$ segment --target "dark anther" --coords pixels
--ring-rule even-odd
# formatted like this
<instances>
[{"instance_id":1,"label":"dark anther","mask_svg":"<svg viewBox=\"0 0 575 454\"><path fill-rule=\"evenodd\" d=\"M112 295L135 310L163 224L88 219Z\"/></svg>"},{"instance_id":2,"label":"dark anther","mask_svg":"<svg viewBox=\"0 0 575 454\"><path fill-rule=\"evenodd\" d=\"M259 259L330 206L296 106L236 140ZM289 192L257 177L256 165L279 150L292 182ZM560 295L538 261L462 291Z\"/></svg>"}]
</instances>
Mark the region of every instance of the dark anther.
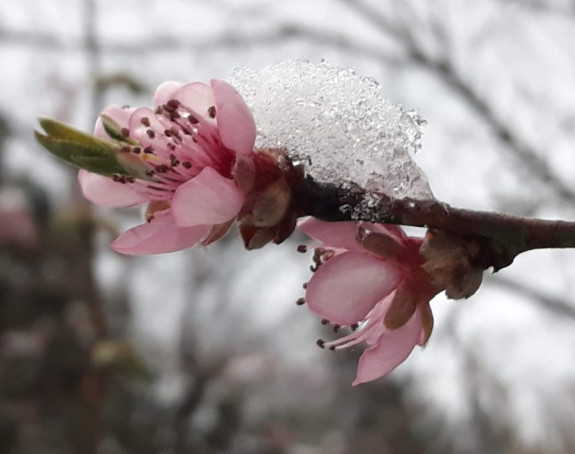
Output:
<instances>
[{"instance_id":1,"label":"dark anther","mask_svg":"<svg viewBox=\"0 0 575 454\"><path fill-rule=\"evenodd\" d=\"M302 284L303 289L307 289L308 285L308 283L306 282Z\"/></svg>"},{"instance_id":2,"label":"dark anther","mask_svg":"<svg viewBox=\"0 0 575 454\"><path fill-rule=\"evenodd\" d=\"M189 169L192 168L192 164L190 162L186 161L185 160L182 164L182 165L185 169Z\"/></svg>"},{"instance_id":3,"label":"dark anther","mask_svg":"<svg viewBox=\"0 0 575 454\"><path fill-rule=\"evenodd\" d=\"M149 146L146 146L143 150L144 153L149 154L153 154L154 152L154 151L153 147L148 145Z\"/></svg>"},{"instance_id":4,"label":"dark anther","mask_svg":"<svg viewBox=\"0 0 575 454\"><path fill-rule=\"evenodd\" d=\"M127 146L123 146L120 148L120 152L123 153L129 153L131 150L131 148Z\"/></svg>"},{"instance_id":5,"label":"dark anther","mask_svg":"<svg viewBox=\"0 0 575 454\"><path fill-rule=\"evenodd\" d=\"M341 327L341 326L337 324L333 326L333 329L334 333L337 333Z\"/></svg>"},{"instance_id":6,"label":"dark anther","mask_svg":"<svg viewBox=\"0 0 575 454\"><path fill-rule=\"evenodd\" d=\"M316 341L316 345L321 348L325 348L325 341L321 340L323 339L319 339Z\"/></svg>"},{"instance_id":7,"label":"dark anther","mask_svg":"<svg viewBox=\"0 0 575 454\"><path fill-rule=\"evenodd\" d=\"M150 127L150 121L148 117L142 117L140 121L142 125L146 127Z\"/></svg>"},{"instance_id":8,"label":"dark anther","mask_svg":"<svg viewBox=\"0 0 575 454\"><path fill-rule=\"evenodd\" d=\"M324 318L324 319L321 320L321 324L324 325L329 324L329 320Z\"/></svg>"},{"instance_id":9,"label":"dark anther","mask_svg":"<svg viewBox=\"0 0 575 454\"><path fill-rule=\"evenodd\" d=\"M312 272L316 272L319 268L319 264L313 264L315 265L310 265L310 269Z\"/></svg>"},{"instance_id":10,"label":"dark anther","mask_svg":"<svg viewBox=\"0 0 575 454\"><path fill-rule=\"evenodd\" d=\"M296 302L297 305L300 306L305 304L305 299L303 298L299 298Z\"/></svg>"},{"instance_id":11,"label":"dark anther","mask_svg":"<svg viewBox=\"0 0 575 454\"><path fill-rule=\"evenodd\" d=\"M172 137L173 133L171 130L165 130L164 133L165 136L168 137Z\"/></svg>"},{"instance_id":12,"label":"dark anther","mask_svg":"<svg viewBox=\"0 0 575 454\"><path fill-rule=\"evenodd\" d=\"M163 113L163 109L162 106L157 106L155 110L155 114L159 115Z\"/></svg>"},{"instance_id":13,"label":"dark anther","mask_svg":"<svg viewBox=\"0 0 575 454\"><path fill-rule=\"evenodd\" d=\"M166 107L172 111L176 109L180 106L180 102L179 101L175 99L171 99L166 103Z\"/></svg>"},{"instance_id":14,"label":"dark anther","mask_svg":"<svg viewBox=\"0 0 575 454\"><path fill-rule=\"evenodd\" d=\"M358 329L359 325L358 323L353 323L355 324L350 325L350 327L352 331L356 331Z\"/></svg>"},{"instance_id":15,"label":"dark anther","mask_svg":"<svg viewBox=\"0 0 575 454\"><path fill-rule=\"evenodd\" d=\"M128 128L122 128L121 131L122 136L125 137L129 137L129 134L130 132Z\"/></svg>"},{"instance_id":16,"label":"dark anther","mask_svg":"<svg viewBox=\"0 0 575 454\"><path fill-rule=\"evenodd\" d=\"M304 253L306 253L308 248L307 247L306 245L298 245L297 248L297 252Z\"/></svg>"},{"instance_id":17,"label":"dark anther","mask_svg":"<svg viewBox=\"0 0 575 454\"><path fill-rule=\"evenodd\" d=\"M169 171L170 170L169 166L168 166L164 164L161 164L157 166L156 165L155 169L157 173L164 173Z\"/></svg>"},{"instance_id":18,"label":"dark anther","mask_svg":"<svg viewBox=\"0 0 575 454\"><path fill-rule=\"evenodd\" d=\"M151 170L146 170L145 173L147 176L152 177L155 175L155 172Z\"/></svg>"},{"instance_id":19,"label":"dark anther","mask_svg":"<svg viewBox=\"0 0 575 454\"><path fill-rule=\"evenodd\" d=\"M126 176L125 179L126 183L133 183L135 182L135 178L131 176Z\"/></svg>"},{"instance_id":20,"label":"dark anther","mask_svg":"<svg viewBox=\"0 0 575 454\"><path fill-rule=\"evenodd\" d=\"M149 138L154 139L155 137L155 132L153 130L149 129L147 131L146 129L146 134L147 134Z\"/></svg>"},{"instance_id":21,"label":"dark anther","mask_svg":"<svg viewBox=\"0 0 575 454\"><path fill-rule=\"evenodd\" d=\"M133 178L123 175L119 174L113 174L112 176L112 180L119 183L124 184L125 184L128 182L133 182L133 179ZM129 178L131 178L132 180L132 181L128 181Z\"/></svg>"},{"instance_id":22,"label":"dark anther","mask_svg":"<svg viewBox=\"0 0 575 454\"><path fill-rule=\"evenodd\" d=\"M195 116L191 115L189 115L188 118L189 122L193 124L197 124L199 121Z\"/></svg>"},{"instance_id":23,"label":"dark anther","mask_svg":"<svg viewBox=\"0 0 575 454\"><path fill-rule=\"evenodd\" d=\"M208 114L211 119L215 118L216 114L216 110L215 106L210 106L208 109Z\"/></svg>"},{"instance_id":24,"label":"dark anther","mask_svg":"<svg viewBox=\"0 0 575 454\"><path fill-rule=\"evenodd\" d=\"M172 112L174 113L170 113L170 121L174 122L181 117L179 113L177 112Z\"/></svg>"},{"instance_id":25,"label":"dark anther","mask_svg":"<svg viewBox=\"0 0 575 454\"><path fill-rule=\"evenodd\" d=\"M179 131L177 128L173 127L169 129L171 132L173 137L180 138Z\"/></svg>"},{"instance_id":26,"label":"dark anther","mask_svg":"<svg viewBox=\"0 0 575 454\"><path fill-rule=\"evenodd\" d=\"M329 350L333 351L337 348L336 347L332 345L332 346L329 347Z\"/></svg>"},{"instance_id":27,"label":"dark anther","mask_svg":"<svg viewBox=\"0 0 575 454\"><path fill-rule=\"evenodd\" d=\"M132 148L132 152L135 154L140 154L141 150L141 148L136 146Z\"/></svg>"},{"instance_id":28,"label":"dark anther","mask_svg":"<svg viewBox=\"0 0 575 454\"><path fill-rule=\"evenodd\" d=\"M176 149L176 145L172 143L168 143L167 146L170 150L174 151Z\"/></svg>"}]
</instances>

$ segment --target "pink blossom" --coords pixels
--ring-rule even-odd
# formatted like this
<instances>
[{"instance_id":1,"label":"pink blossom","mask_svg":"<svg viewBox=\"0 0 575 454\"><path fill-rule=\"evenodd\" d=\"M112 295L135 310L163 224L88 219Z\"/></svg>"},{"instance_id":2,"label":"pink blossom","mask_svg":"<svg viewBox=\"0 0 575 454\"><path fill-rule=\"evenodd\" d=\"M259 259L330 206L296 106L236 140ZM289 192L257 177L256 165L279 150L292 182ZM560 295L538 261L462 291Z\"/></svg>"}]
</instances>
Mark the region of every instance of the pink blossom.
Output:
<instances>
[{"instance_id":1,"label":"pink blossom","mask_svg":"<svg viewBox=\"0 0 575 454\"><path fill-rule=\"evenodd\" d=\"M314 249L315 273L307 284L305 300L312 311L334 325L335 330L342 326L352 327L353 333L331 342L318 341L319 345L333 350L350 347L363 342L367 347L360 359L355 385L373 380L389 373L407 358L416 345L425 345L431 333L433 322L429 301L438 291L430 284L430 278L421 267L425 260L418 253L424 239L408 237L398 226L350 222L329 223L310 218L297 227L322 244Z\"/></svg>"},{"instance_id":2,"label":"pink blossom","mask_svg":"<svg viewBox=\"0 0 575 454\"><path fill-rule=\"evenodd\" d=\"M23 192L15 188L3 187L0 191L0 220L0 246L7 246L16 245L28 249L35 249L40 245L38 232L30 204Z\"/></svg>"},{"instance_id":3,"label":"pink blossom","mask_svg":"<svg viewBox=\"0 0 575 454\"><path fill-rule=\"evenodd\" d=\"M180 84L172 82L165 83L158 88L154 97L155 109L110 107L104 110L103 114L120 126L124 140L119 159L124 165L133 170L132 176L118 176L112 179L80 169L79 181L86 198L99 205L119 207L148 203L147 222L123 233L111 245L116 251L127 254L150 254L170 252L190 247L199 242L206 244L223 235L240 211L244 203L245 195L234 178L236 162L242 159L243 165L252 158L255 138L255 123L252 115L242 98L233 87L221 80L212 80L210 85L199 83ZM112 140L100 118L95 126L95 135L103 139Z\"/></svg>"}]
</instances>

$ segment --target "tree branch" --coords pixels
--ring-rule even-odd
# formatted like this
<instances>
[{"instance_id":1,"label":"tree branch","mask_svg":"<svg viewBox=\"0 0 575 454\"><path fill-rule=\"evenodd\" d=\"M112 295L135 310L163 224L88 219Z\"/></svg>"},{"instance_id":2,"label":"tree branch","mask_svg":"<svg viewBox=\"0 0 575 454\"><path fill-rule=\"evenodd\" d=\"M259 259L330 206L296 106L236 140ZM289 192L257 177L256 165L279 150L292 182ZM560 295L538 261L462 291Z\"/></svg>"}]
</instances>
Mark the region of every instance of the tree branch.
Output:
<instances>
[{"instance_id":1,"label":"tree branch","mask_svg":"<svg viewBox=\"0 0 575 454\"><path fill-rule=\"evenodd\" d=\"M529 250L547 248L575 248L575 222L536 219L491 212L476 211L452 207L435 199L427 200L419 200L410 198L394 199L384 194L366 191L358 186L353 186L345 189L331 184L319 184L308 177L294 192L295 205L300 216L310 215L328 221L341 221L350 220L383 223L397 224L443 230L467 239L474 239L479 245L481 250L472 264L484 268L492 267L497 270L510 265L518 254Z\"/></svg>"}]
</instances>

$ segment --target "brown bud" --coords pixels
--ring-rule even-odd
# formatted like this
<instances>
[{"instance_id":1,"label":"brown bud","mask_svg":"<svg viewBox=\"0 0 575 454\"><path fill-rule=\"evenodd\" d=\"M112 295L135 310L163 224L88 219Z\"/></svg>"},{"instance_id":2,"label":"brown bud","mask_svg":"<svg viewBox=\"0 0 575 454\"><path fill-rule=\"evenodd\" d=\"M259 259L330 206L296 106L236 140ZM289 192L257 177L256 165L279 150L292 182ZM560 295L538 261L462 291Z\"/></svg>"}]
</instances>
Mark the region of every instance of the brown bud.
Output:
<instances>
[{"instance_id":1,"label":"brown bud","mask_svg":"<svg viewBox=\"0 0 575 454\"><path fill-rule=\"evenodd\" d=\"M244 242L245 247L249 250L258 249L264 246L274 240L276 233L274 228L265 228L257 227L251 223L247 222L242 222L239 227L240 233Z\"/></svg>"},{"instance_id":2,"label":"brown bud","mask_svg":"<svg viewBox=\"0 0 575 454\"><path fill-rule=\"evenodd\" d=\"M390 329L396 329L406 324L413 315L417 306L417 289L412 287L408 281L408 276L398 287L397 290L384 319L384 325Z\"/></svg>"},{"instance_id":3,"label":"brown bud","mask_svg":"<svg viewBox=\"0 0 575 454\"><path fill-rule=\"evenodd\" d=\"M291 200L291 191L287 184L283 178L279 178L260 193L255 202L252 210L253 220L253 224L259 227L265 227L272 226L280 222L286 213Z\"/></svg>"},{"instance_id":4,"label":"brown bud","mask_svg":"<svg viewBox=\"0 0 575 454\"><path fill-rule=\"evenodd\" d=\"M239 189L246 195L253 187L256 173L256 169L254 161L250 158L242 155L237 155L236 160L232 173L234 180Z\"/></svg>"},{"instance_id":5,"label":"brown bud","mask_svg":"<svg viewBox=\"0 0 575 454\"><path fill-rule=\"evenodd\" d=\"M209 233L204 239L201 244L204 246L206 246L224 237L235 220L235 217L229 221L216 225L212 227Z\"/></svg>"},{"instance_id":6,"label":"brown bud","mask_svg":"<svg viewBox=\"0 0 575 454\"><path fill-rule=\"evenodd\" d=\"M420 253L427 261L421 266L429 275L433 286L439 291L446 290L447 298L456 299L467 298L475 293L481 284L483 270L470 264L471 260L480 252L480 246L475 240L462 238L443 231L429 230L425 240L420 249Z\"/></svg>"}]
</instances>

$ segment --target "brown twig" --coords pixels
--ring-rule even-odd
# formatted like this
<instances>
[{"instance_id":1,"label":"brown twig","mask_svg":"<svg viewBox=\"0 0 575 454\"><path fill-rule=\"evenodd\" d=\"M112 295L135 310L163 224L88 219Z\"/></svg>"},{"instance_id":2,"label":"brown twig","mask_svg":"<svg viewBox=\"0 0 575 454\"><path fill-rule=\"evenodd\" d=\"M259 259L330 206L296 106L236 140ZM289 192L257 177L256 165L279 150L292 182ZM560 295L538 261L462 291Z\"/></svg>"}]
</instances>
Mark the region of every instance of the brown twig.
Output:
<instances>
[{"instance_id":1,"label":"brown twig","mask_svg":"<svg viewBox=\"0 0 575 454\"><path fill-rule=\"evenodd\" d=\"M319 184L308 178L295 191L296 205L300 216L310 215L320 219L331 221L341 221L350 220L407 225L447 231L461 237L476 240L481 249L473 264L485 268L492 267L497 270L510 265L517 255L528 250L547 248L575 248L575 222L536 219L493 212L487 212L456 208L434 199L428 200L421 200L409 198L394 199L384 194L368 192L357 186L343 189L330 184ZM369 208L365 207L366 200L369 200Z\"/></svg>"}]
</instances>

